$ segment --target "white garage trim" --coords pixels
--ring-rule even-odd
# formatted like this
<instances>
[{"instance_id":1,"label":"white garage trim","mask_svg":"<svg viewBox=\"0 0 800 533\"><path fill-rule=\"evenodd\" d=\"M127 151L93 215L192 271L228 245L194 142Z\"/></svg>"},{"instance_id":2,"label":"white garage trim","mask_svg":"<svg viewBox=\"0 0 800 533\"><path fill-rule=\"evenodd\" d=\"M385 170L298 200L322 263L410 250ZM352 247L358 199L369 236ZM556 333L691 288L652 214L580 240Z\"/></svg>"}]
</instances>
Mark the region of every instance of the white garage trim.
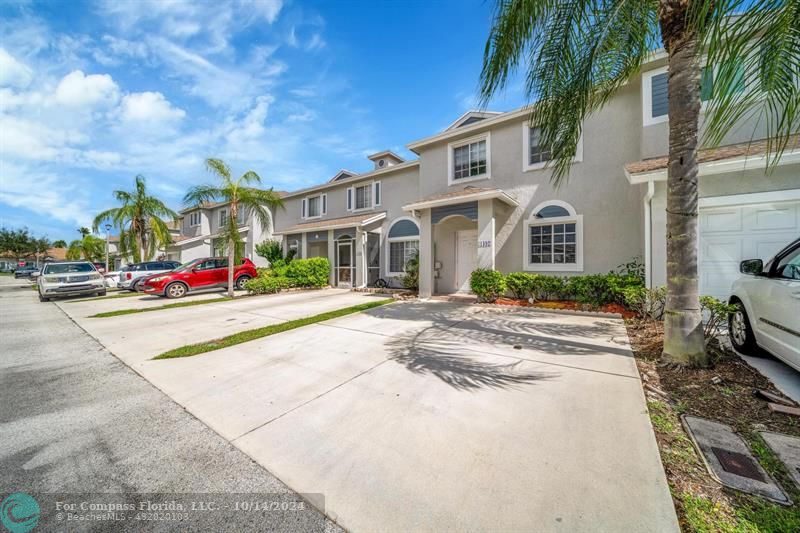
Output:
<instances>
[{"instance_id":1,"label":"white garage trim","mask_svg":"<svg viewBox=\"0 0 800 533\"><path fill-rule=\"evenodd\" d=\"M699 208L718 207L743 204L768 203L772 203L786 201L796 201L800 200L800 189L791 189L787 190L741 194L699 198Z\"/></svg>"}]
</instances>

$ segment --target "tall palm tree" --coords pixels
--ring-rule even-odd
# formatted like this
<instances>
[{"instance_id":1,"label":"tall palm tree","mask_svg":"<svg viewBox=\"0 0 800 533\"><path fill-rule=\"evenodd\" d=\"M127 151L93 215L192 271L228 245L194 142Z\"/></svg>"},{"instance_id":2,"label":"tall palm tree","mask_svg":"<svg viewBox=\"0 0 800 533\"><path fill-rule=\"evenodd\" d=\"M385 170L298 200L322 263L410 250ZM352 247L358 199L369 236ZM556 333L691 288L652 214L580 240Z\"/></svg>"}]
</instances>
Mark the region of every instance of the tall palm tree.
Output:
<instances>
[{"instance_id":1,"label":"tall palm tree","mask_svg":"<svg viewBox=\"0 0 800 533\"><path fill-rule=\"evenodd\" d=\"M248 171L236 179L232 178L230 167L220 159L210 158L205 161L206 169L219 179L219 184L208 184L192 187L184 197L184 204L188 207L195 207L207 202L223 202L228 204L228 216L224 226L219 231L219 236L226 244L228 260L228 296L233 297L234 283L234 271L238 246L243 242L239 230L237 220L240 211L252 213L264 230L268 229L271 222L271 218L268 209L276 209L283 206L283 202L279 195L271 188L267 190L252 187L261 183L261 178L253 171Z\"/></svg>"},{"instance_id":2,"label":"tall palm tree","mask_svg":"<svg viewBox=\"0 0 800 533\"><path fill-rule=\"evenodd\" d=\"M479 89L483 105L506 84L522 62L526 71L526 97L532 103L530 121L541 129L542 144L553 146L553 183L557 186L566 180L581 132L583 119L603 107L621 87L634 78L650 54L660 43L668 54L669 140L667 191L667 302L663 356L666 360L687 365L707 365L709 361L704 348L698 289L698 165L697 161L701 60L705 53L708 64L718 68L706 116L706 145L716 145L744 117L754 117L767 127L769 169L774 168L793 134L800 130L800 89L797 82L800 64L800 0L498 0L485 51ZM747 86L757 90L737 91L743 64Z\"/></svg>"},{"instance_id":3,"label":"tall palm tree","mask_svg":"<svg viewBox=\"0 0 800 533\"><path fill-rule=\"evenodd\" d=\"M66 258L70 260L76 260L83 259L89 261L98 261L104 255L104 241L100 238L92 234L88 228L82 227L77 230L81 235L81 238L74 240L70 243L66 253Z\"/></svg>"},{"instance_id":4,"label":"tall palm tree","mask_svg":"<svg viewBox=\"0 0 800 533\"><path fill-rule=\"evenodd\" d=\"M172 242L171 235L164 218L175 220L180 216L154 196L148 194L144 177L138 174L135 178L135 187L133 191L115 190L112 195L122 206L109 209L98 214L93 221L93 228L96 232L103 221L108 221L119 230L119 253L123 256L133 257L135 261L144 261L153 257L157 249L165 248Z\"/></svg>"}]
</instances>

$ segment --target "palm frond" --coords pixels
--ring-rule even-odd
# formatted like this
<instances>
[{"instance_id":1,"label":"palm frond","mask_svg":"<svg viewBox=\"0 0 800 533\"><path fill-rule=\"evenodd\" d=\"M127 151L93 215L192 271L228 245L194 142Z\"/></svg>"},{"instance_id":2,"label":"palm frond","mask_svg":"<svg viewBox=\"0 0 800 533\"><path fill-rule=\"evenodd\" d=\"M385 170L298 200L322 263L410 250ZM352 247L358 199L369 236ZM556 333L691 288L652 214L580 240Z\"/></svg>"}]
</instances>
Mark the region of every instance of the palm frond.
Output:
<instances>
[{"instance_id":1,"label":"palm frond","mask_svg":"<svg viewBox=\"0 0 800 533\"><path fill-rule=\"evenodd\" d=\"M196 207L208 202L216 201L225 198L224 190L216 186L208 184L192 186L183 198L183 202L186 207Z\"/></svg>"},{"instance_id":2,"label":"palm frond","mask_svg":"<svg viewBox=\"0 0 800 533\"><path fill-rule=\"evenodd\" d=\"M708 146L718 145L729 131L744 123L752 125L767 141L767 154L768 168L773 169L787 147L800 148L794 136L800 133L800 0L757 0L753 2L725 1L728 12L741 11L736 17L719 17L706 36L707 63L716 70L707 111L703 143Z\"/></svg>"},{"instance_id":3,"label":"palm frond","mask_svg":"<svg viewBox=\"0 0 800 533\"><path fill-rule=\"evenodd\" d=\"M229 166L225 162L220 159L214 158L206 158L205 163L206 169L220 178L224 182L229 183L231 180L231 174Z\"/></svg>"},{"instance_id":4,"label":"palm frond","mask_svg":"<svg viewBox=\"0 0 800 533\"><path fill-rule=\"evenodd\" d=\"M239 204L252 212L258 220L263 230L269 229L271 224L271 218L269 210L273 210L285 207L281 197L271 189L268 190L244 187L239 189Z\"/></svg>"},{"instance_id":5,"label":"palm frond","mask_svg":"<svg viewBox=\"0 0 800 533\"><path fill-rule=\"evenodd\" d=\"M643 62L658 41L657 0L630 0L600 1L584 0L562 1L507 0L499 2L486 48L479 92L482 104L486 105L497 90L503 88L523 58L527 58L525 92L529 101L533 102L530 115L531 125L540 128L540 144L550 147L553 155L551 180L556 187L566 180L580 139L585 118L602 107L640 68Z\"/></svg>"}]
</instances>

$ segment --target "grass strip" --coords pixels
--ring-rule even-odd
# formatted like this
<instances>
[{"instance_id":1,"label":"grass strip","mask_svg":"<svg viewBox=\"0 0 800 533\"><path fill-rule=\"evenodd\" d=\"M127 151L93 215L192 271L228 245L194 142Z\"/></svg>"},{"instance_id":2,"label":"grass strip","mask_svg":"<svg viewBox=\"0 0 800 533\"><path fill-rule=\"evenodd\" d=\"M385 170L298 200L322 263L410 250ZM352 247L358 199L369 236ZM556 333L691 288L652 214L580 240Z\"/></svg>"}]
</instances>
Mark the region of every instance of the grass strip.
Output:
<instances>
[{"instance_id":1,"label":"grass strip","mask_svg":"<svg viewBox=\"0 0 800 533\"><path fill-rule=\"evenodd\" d=\"M157 311L176 308L187 307L198 305L223 302L228 301L232 301L234 300L226 296L217 298L201 300L197 300L174 303L155 307L132 309L125 309L99 313L88 317L89 318L103 318L133 314L147 312Z\"/></svg>"},{"instance_id":2,"label":"grass strip","mask_svg":"<svg viewBox=\"0 0 800 533\"><path fill-rule=\"evenodd\" d=\"M367 310L393 302L394 298L376 301L357 305L303 318L241 332L210 341L180 347L157 355L152 359L168 359L192 356L220 349L309 325L339 317Z\"/></svg>"},{"instance_id":3,"label":"grass strip","mask_svg":"<svg viewBox=\"0 0 800 533\"><path fill-rule=\"evenodd\" d=\"M69 300L64 303L79 303L96 301L122 298L138 296L145 296L145 294L137 292L126 292L124 293L107 295L107 296L96 297L87 299Z\"/></svg>"}]
</instances>

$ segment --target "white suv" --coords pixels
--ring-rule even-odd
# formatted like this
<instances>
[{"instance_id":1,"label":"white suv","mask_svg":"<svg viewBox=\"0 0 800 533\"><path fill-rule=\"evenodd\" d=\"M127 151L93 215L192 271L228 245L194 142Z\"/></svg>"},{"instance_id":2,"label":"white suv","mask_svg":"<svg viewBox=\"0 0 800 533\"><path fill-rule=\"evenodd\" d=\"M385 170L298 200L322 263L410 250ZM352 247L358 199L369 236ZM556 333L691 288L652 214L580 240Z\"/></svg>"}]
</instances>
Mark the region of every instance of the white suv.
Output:
<instances>
[{"instance_id":1,"label":"white suv","mask_svg":"<svg viewBox=\"0 0 800 533\"><path fill-rule=\"evenodd\" d=\"M752 259L740 262L740 270L744 275L734 283L730 303L737 305L738 309L729 319L729 331L733 346L742 353L757 355L756 346L761 347L800 372L800 239L796 239L764 265L761 259Z\"/></svg>"},{"instance_id":2,"label":"white suv","mask_svg":"<svg viewBox=\"0 0 800 533\"><path fill-rule=\"evenodd\" d=\"M86 261L67 261L47 263L42 267L41 274L36 278L37 282L40 301L49 301L51 297L83 295L91 294L102 296L106 294L105 284L103 275L98 272L93 264Z\"/></svg>"}]
</instances>

